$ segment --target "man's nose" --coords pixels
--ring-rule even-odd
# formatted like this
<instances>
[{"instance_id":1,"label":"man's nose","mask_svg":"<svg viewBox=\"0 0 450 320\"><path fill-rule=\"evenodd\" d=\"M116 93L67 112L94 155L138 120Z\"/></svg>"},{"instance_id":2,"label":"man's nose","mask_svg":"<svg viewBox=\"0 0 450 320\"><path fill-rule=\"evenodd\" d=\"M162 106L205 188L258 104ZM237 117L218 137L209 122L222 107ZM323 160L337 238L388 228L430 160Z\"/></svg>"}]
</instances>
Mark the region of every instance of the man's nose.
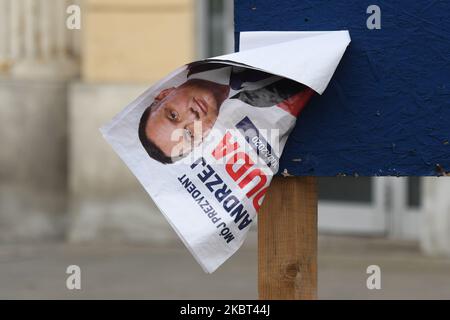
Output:
<instances>
[{"instance_id":1,"label":"man's nose","mask_svg":"<svg viewBox=\"0 0 450 320\"><path fill-rule=\"evenodd\" d=\"M182 115L182 120L190 123L197 119L195 112L193 112L194 108L193 105L189 104L184 109L184 111ZM201 115L200 118L201 120Z\"/></svg>"},{"instance_id":2,"label":"man's nose","mask_svg":"<svg viewBox=\"0 0 450 320\"><path fill-rule=\"evenodd\" d=\"M194 137L194 139L201 139L203 135L203 133L204 127L203 129L204 124L201 122L203 121L195 120L194 121L190 123L187 127Z\"/></svg>"}]
</instances>

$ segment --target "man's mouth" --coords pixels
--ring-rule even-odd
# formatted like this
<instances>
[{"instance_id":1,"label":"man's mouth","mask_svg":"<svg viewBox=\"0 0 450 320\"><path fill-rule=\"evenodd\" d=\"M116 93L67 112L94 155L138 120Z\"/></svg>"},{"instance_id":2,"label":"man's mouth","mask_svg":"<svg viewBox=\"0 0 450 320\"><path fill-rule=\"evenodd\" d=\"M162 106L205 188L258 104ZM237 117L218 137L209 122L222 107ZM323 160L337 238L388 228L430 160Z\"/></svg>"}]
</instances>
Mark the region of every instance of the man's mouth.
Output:
<instances>
[{"instance_id":1,"label":"man's mouth","mask_svg":"<svg viewBox=\"0 0 450 320\"><path fill-rule=\"evenodd\" d=\"M208 113L208 109L209 107L205 100L201 98L194 97L193 99L194 101L204 114L206 116Z\"/></svg>"}]
</instances>

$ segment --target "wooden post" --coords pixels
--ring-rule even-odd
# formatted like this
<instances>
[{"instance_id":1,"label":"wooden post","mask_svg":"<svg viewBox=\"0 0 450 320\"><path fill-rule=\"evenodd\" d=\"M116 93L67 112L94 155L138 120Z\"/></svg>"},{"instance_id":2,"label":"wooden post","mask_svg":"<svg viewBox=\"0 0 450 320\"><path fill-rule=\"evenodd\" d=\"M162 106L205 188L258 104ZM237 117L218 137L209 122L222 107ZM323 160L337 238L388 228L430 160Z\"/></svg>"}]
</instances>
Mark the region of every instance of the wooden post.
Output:
<instances>
[{"instance_id":1,"label":"wooden post","mask_svg":"<svg viewBox=\"0 0 450 320\"><path fill-rule=\"evenodd\" d=\"M274 177L258 216L258 285L260 299L317 299L317 194L316 177Z\"/></svg>"}]
</instances>

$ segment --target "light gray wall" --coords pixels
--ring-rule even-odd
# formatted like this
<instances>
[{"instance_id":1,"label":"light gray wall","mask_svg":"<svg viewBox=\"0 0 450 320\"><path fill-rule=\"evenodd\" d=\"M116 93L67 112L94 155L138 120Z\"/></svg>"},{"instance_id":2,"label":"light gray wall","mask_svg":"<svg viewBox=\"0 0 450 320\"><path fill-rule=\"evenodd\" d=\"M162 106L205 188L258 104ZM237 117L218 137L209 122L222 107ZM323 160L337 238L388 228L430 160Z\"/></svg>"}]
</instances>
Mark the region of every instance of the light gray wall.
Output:
<instances>
[{"instance_id":1,"label":"light gray wall","mask_svg":"<svg viewBox=\"0 0 450 320\"><path fill-rule=\"evenodd\" d=\"M62 237L64 232L64 220L66 209L66 159L67 141L66 130L67 126L66 111L67 92L65 83L60 81L26 80L0 79L0 163L0 242L41 239Z\"/></svg>"},{"instance_id":2,"label":"light gray wall","mask_svg":"<svg viewBox=\"0 0 450 320\"><path fill-rule=\"evenodd\" d=\"M424 212L421 223L421 233L420 242L423 252L430 255L439 256L450 256L450 177L446 176L447 177L428 177L424 178Z\"/></svg>"}]
</instances>

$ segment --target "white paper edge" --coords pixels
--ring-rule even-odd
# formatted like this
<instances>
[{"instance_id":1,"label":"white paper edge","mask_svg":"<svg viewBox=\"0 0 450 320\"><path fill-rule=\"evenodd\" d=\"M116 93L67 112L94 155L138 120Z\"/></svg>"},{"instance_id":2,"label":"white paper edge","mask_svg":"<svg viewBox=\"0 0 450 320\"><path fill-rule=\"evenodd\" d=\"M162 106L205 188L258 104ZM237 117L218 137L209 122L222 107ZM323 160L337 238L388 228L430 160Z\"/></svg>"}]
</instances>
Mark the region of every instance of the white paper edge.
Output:
<instances>
[{"instance_id":1,"label":"white paper edge","mask_svg":"<svg viewBox=\"0 0 450 320\"><path fill-rule=\"evenodd\" d=\"M240 32L240 39L241 51L208 59L206 61L214 61L234 62L277 75L302 83L320 94L324 92L351 40L348 30L337 31L293 32L268 32L264 31L252 32Z\"/></svg>"}]
</instances>

